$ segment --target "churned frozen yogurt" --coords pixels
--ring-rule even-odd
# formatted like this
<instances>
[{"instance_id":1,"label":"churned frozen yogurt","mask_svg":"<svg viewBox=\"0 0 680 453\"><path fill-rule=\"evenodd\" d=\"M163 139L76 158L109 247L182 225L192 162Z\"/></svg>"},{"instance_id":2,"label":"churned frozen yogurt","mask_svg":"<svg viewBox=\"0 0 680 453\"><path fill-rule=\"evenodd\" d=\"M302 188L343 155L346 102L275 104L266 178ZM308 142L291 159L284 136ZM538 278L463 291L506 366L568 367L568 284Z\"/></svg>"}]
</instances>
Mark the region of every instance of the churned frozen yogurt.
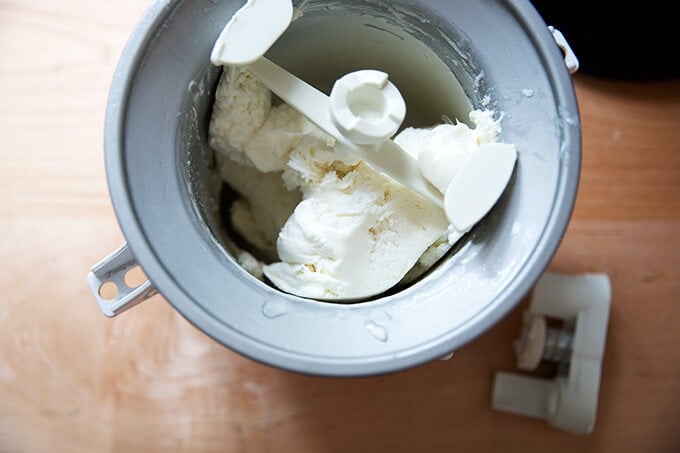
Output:
<instances>
[{"instance_id":1,"label":"churned frozen yogurt","mask_svg":"<svg viewBox=\"0 0 680 453\"><path fill-rule=\"evenodd\" d=\"M334 141L287 104L273 106L271 92L249 73L236 68L226 68L217 89L210 127L210 143L216 152L221 176L241 198L231 205L231 224L269 263L260 263L245 251L236 257L242 265L257 277L265 278L281 290L304 297L326 300L358 299L377 295L393 287L405 278L412 279L435 263L464 233L452 229L442 208L434 204L353 156L334 149ZM406 128L394 140L418 161L421 171L434 186L444 191L453 174L465 163L467 157L484 145L498 140L501 127L491 111L472 111L470 117L471 128L465 124L443 124L427 129Z\"/></svg>"}]
</instances>

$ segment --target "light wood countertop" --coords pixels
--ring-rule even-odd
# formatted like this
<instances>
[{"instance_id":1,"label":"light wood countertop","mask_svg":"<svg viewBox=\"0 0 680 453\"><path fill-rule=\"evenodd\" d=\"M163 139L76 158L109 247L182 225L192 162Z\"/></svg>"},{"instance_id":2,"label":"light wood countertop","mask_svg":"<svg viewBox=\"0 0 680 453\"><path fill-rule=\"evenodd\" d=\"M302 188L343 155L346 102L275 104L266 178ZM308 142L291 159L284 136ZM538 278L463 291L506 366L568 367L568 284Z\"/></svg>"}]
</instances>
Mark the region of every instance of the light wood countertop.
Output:
<instances>
[{"instance_id":1,"label":"light wood countertop","mask_svg":"<svg viewBox=\"0 0 680 453\"><path fill-rule=\"evenodd\" d=\"M71 451L279 451L302 452L341 451L680 451L680 109L680 81L639 84L603 81L580 74L574 77L583 123L583 170L576 208L568 232L549 269L564 273L605 272L613 283L613 302L604 362L597 425L592 436L578 437L552 429L544 423L491 411L489 404L493 372L514 369L511 343L518 333L524 303L490 331L456 353L452 361L434 363L389 376L346 380L300 376L254 363L213 342L178 315L160 296L111 321L102 315L84 283L90 266L123 242L108 196L102 153L103 116L109 84L122 46L149 1L0 0L0 289L3 295L0 307L0 452Z\"/></svg>"}]
</instances>

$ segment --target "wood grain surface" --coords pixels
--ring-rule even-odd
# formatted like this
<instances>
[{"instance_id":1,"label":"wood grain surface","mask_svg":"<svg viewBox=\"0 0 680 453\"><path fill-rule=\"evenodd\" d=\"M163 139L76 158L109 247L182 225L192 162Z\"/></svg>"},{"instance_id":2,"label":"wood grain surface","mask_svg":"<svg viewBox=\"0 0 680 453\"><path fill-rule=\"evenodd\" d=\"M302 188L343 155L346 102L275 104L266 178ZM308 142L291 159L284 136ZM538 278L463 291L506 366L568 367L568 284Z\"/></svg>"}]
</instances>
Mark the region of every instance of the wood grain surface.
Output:
<instances>
[{"instance_id":1,"label":"wood grain surface","mask_svg":"<svg viewBox=\"0 0 680 453\"><path fill-rule=\"evenodd\" d=\"M605 272L613 279L613 303L605 356L597 426L593 434L582 438L552 429L544 423L491 411L489 405L492 374L498 369L513 370L511 342L517 335L524 303L489 332L461 350L448 362L437 362L389 376L361 379L324 379L296 375L257 364L214 343L180 317L160 296L113 320L102 317L86 286L85 276L91 265L123 241L107 195L102 148L103 117L109 84L119 53L149 0L0 0L0 448L2 452L180 451L291 452L360 451L637 451L663 452L680 451L680 95L680 81L653 83L614 83L579 75L574 78L582 115L584 151L582 180L573 220L550 269L564 273Z\"/></svg>"}]
</instances>

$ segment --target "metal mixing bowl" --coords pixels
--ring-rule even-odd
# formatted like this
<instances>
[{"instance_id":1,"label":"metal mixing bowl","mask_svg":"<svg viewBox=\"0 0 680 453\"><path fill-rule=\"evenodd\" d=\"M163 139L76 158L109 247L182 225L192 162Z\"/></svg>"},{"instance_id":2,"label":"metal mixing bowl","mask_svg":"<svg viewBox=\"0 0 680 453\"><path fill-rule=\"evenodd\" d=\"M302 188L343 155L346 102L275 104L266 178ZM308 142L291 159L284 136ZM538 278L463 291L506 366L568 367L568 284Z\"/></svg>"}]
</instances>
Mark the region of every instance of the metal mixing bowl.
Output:
<instances>
[{"instance_id":1,"label":"metal mixing bowl","mask_svg":"<svg viewBox=\"0 0 680 453\"><path fill-rule=\"evenodd\" d=\"M502 141L517 145L520 159L512 183L495 209L467 237L459 250L450 254L418 282L399 291L361 303L349 305L322 303L285 294L245 273L225 249L213 155L207 144L207 126L219 70L209 65L209 52L222 27L242 3L228 0L159 0L149 9L130 38L116 71L110 91L105 130L106 164L111 197L131 254L119 253L120 270L138 262L152 281L132 294L137 302L156 288L187 319L218 342L256 360L293 371L322 375L353 376L393 372L444 356L488 329L518 303L546 268L566 229L576 194L580 164L580 122L573 87L561 53L545 24L528 1L428 0L308 0L303 6L304 16L295 22L269 54L270 58L322 88L347 70L369 65L388 71L415 113L410 123L435 121L443 112L465 120L467 106L431 93L457 91L456 78L473 107L488 107L504 113ZM413 37L439 57L435 62L427 53L405 48L404 34ZM451 71L448 79L439 77L442 64ZM399 61L392 67L385 55L399 55ZM115 275L99 265L97 275ZM369 31L371 46L358 38Z\"/></svg>"}]
</instances>

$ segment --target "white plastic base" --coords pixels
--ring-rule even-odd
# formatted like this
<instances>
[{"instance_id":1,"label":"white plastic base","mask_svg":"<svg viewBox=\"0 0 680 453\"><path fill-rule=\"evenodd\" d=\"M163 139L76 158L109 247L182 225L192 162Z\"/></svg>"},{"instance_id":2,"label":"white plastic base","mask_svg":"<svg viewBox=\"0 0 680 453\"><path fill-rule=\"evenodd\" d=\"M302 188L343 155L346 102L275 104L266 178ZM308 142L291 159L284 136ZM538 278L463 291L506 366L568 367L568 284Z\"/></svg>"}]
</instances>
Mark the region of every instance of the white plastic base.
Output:
<instances>
[{"instance_id":1,"label":"white plastic base","mask_svg":"<svg viewBox=\"0 0 680 453\"><path fill-rule=\"evenodd\" d=\"M601 371L611 298L611 289L608 277L602 274L594 275L568 276L553 274L545 274L538 283L525 322L529 322L534 317L547 317L575 323L575 329L568 366L568 373L566 377L557 376L553 381L503 372L496 373L493 388L492 407L497 410L546 420L554 427L578 434L590 434L594 428L597 410ZM527 363L534 362L536 368L540 361L535 359L535 351L542 351L545 344L537 344L546 339L545 335L532 335L528 333L519 344L518 353L519 364L525 367Z\"/></svg>"}]
</instances>

